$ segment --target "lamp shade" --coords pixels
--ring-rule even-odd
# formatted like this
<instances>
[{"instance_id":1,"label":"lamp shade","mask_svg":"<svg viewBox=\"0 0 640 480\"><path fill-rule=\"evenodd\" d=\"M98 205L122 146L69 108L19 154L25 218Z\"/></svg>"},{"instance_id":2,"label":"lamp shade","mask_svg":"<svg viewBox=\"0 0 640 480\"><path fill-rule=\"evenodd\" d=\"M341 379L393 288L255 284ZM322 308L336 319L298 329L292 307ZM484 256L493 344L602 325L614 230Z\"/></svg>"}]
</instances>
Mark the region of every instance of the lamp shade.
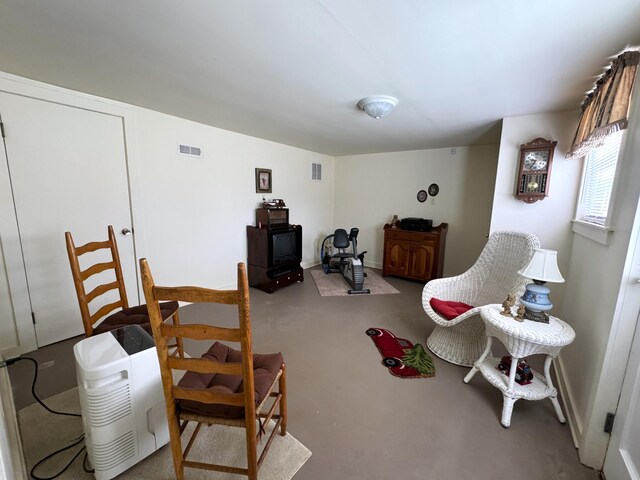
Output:
<instances>
[{"instance_id":1,"label":"lamp shade","mask_svg":"<svg viewBox=\"0 0 640 480\"><path fill-rule=\"evenodd\" d=\"M555 250L541 249L536 249L528 265L524 268L518 271L519 274L525 277L542 282L564 283L565 281L560 272L557 263L557 253Z\"/></svg>"},{"instance_id":2,"label":"lamp shade","mask_svg":"<svg viewBox=\"0 0 640 480\"><path fill-rule=\"evenodd\" d=\"M370 116L377 119L381 118L387 115L396 107L398 100L394 97L382 95L372 96L361 99L358 103L358 108L362 109Z\"/></svg>"}]
</instances>

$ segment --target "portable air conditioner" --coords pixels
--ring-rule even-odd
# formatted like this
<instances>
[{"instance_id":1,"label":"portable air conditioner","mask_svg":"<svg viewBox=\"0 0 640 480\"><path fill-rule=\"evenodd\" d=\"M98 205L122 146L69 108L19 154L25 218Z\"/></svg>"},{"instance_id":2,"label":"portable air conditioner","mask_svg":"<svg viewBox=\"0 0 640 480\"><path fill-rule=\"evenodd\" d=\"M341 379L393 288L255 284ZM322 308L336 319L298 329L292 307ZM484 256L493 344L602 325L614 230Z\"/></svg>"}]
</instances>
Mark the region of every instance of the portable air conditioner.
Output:
<instances>
[{"instance_id":1,"label":"portable air conditioner","mask_svg":"<svg viewBox=\"0 0 640 480\"><path fill-rule=\"evenodd\" d=\"M109 480L131 467L167 443L169 437L163 391L157 355L153 338L138 325L132 325L84 339L74 346L78 384L86 447L97 480Z\"/></svg>"}]
</instances>

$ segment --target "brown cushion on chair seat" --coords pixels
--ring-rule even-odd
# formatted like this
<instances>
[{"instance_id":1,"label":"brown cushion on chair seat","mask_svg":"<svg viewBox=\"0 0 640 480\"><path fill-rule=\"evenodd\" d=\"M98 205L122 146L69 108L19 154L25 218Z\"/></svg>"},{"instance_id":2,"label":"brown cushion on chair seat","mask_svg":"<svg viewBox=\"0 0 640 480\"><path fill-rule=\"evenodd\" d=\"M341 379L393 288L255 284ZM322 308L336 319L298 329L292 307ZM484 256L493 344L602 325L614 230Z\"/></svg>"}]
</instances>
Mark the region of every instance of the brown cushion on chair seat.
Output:
<instances>
[{"instance_id":1,"label":"brown cushion on chair seat","mask_svg":"<svg viewBox=\"0 0 640 480\"><path fill-rule=\"evenodd\" d=\"M131 307L117 312L109 316L93 330L95 335L109 331L129 325L135 324L139 325L152 335L148 311L146 305L138 305L140 306ZM160 303L161 314L163 319L167 319L177 311L179 305L177 301L166 302Z\"/></svg>"},{"instance_id":2,"label":"brown cushion on chair seat","mask_svg":"<svg viewBox=\"0 0 640 480\"><path fill-rule=\"evenodd\" d=\"M200 388L222 393L239 393L243 391L243 384L241 376L221 374L206 374L188 371L179 382L178 386L186 388ZM256 406L260 404L267 394L277 375L283 363L283 358L281 353L273 354L253 354L253 363L255 399ZM181 400L177 403L183 410L203 415L227 418L240 418L244 416L244 407L221 404L207 404L189 400ZM227 363L241 363L241 352L216 341L202 357L209 360Z\"/></svg>"}]
</instances>

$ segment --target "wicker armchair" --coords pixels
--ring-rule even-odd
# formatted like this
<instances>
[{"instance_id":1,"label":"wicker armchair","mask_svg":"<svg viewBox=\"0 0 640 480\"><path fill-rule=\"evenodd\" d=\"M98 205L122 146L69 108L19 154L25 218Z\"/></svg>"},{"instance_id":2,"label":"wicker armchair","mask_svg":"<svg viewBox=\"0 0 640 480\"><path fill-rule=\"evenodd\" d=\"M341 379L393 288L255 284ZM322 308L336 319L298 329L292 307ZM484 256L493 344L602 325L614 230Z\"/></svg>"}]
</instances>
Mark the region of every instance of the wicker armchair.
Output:
<instances>
[{"instance_id":1,"label":"wicker armchair","mask_svg":"<svg viewBox=\"0 0 640 480\"><path fill-rule=\"evenodd\" d=\"M508 294L512 294L519 298L523 293L528 280L516 272L527 265L535 249L540 247L539 241L535 235L519 232L498 231L492 234L475 264L466 272L458 276L433 280L427 283L423 290L422 301L425 312L437 324L427 340L427 346L437 356L453 364L470 367L480 357L486 346L485 327L480 315L480 307L490 304L502 303ZM442 300L463 302L475 307L450 321L434 311L430 304L432 297Z\"/></svg>"}]
</instances>

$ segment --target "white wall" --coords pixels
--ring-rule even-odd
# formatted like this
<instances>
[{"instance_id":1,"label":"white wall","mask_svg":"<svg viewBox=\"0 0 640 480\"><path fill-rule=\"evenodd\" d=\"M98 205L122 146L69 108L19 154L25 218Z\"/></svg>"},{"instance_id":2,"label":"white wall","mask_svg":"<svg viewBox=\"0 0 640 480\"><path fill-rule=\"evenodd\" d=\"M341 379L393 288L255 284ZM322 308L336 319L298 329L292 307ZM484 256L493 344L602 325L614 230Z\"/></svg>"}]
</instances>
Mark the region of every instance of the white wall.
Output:
<instances>
[{"instance_id":1,"label":"white wall","mask_svg":"<svg viewBox=\"0 0 640 480\"><path fill-rule=\"evenodd\" d=\"M5 260L5 256L11 253L4 248L9 232L4 229L0 229L0 352L12 347L15 347L18 343L18 336L16 330L15 318L9 288L9 280L7 266ZM13 206L13 199L11 195L11 186L8 180L6 158L4 154L4 145L0 142L0 178L0 201L2 205ZM14 208L0 208L0 224L2 227L6 223L11 222L15 223Z\"/></svg>"},{"instance_id":2,"label":"white wall","mask_svg":"<svg viewBox=\"0 0 640 480\"><path fill-rule=\"evenodd\" d=\"M368 250L364 263L381 268L383 257L383 227L396 213L399 218L416 217L432 219L434 226L444 222L449 224L445 251L444 276L450 276L462 273L474 263L486 242L485 236L488 232L498 150L496 145L423 150L336 157L335 169L335 228L360 227L359 250ZM431 183L438 183L441 192L435 197L429 197L425 203L417 202L416 195L420 189L426 190Z\"/></svg>"},{"instance_id":3,"label":"white wall","mask_svg":"<svg viewBox=\"0 0 640 480\"><path fill-rule=\"evenodd\" d=\"M138 258L145 256L149 259L156 280L161 283L186 283L218 288L235 285L237 261L246 261L246 225L255 223L255 209L263 197L255 192L255 167L273 169L273 193L266 198L283 198L290 209L290 220L303 226L303 266L316 262L315 239L333 227L333 157L223 130L113 101L60 88L0 72L0 90L122 117L124 126L136 252ZM0 349L13 347L19 342L23 352L36 349L35 334L31 320L28 294L9 187L0 190L0 239L6 265L0 259ZM205 154L201 159L177 155L178 142L200 146ZM321 182L311 181L311 161L323 163L323 178ZM3 156L0 165L0 186L10 185ZM136 292L128 291L130 303L137 304ZM3 282L8 277L11 294ZM71 182L83 180L70 177Z\"/></svg>"},{"instance_id":4,"label":"white wall","mask_svg":"<svg viewBox=\"0 0 640 480\"><path fill-rule=\"evenodd\" d=\"M0 357L4 351L16 347L20 342L17 326L17 319L20 315L23 336L29 336L33 339L28 349L35 348L35 334L33 325L31 321L31 308L28 296L24 266L19 245L19 237L7 160L3 141L0 138Z\"/></svg>"},{"instance_id":5,"label":"white wall","mask_svg":"<svg viewBox=\"0 0 640 480\"><path fill-rule=\"evenodd\" d=\"M575 133L579 112L573 111L505 118L503 124L490 230L509 229L529 231L539 237L543 247L558 250L559 267L566 281L564 285L550 284L555 313L569 323L576 332L576 339L571 345L564 348L555 363L559 384L581 461L594 468L601 468L609 438L602 430L607 411L615 412L637 313L630 322L618 321L622 307L621 287L634 280L629 274L628 251L640 194L640 117L640 95L635 94L629 127L621 160L621 182L614 199L613 230L608 245L603 245L571 231L571 222L574 218L583 160L564 158ZM519 146L537 137L558 140L558 145L555 151L549 197L532 205L517 200L513 197Z\"/></svg>"},{"instance_id":6,"label":"white wall","mask_svg":"<svg viewBox=\"0 0 640 480\"><path fill-rule=\"evenodd\" d=\"M18 341L10 293L3 252L0 249L0 353L9 348L17 346Z\"/></svg>"},{"instance_id":7,"label":"white wall","mask_svg":"<svg viewBox=\"0 0 640 480\"><path fill-rule=\"evenodd\" d=\"M559 267L566 279L569 264L571 248L571 221L574 216L581 172L581 162L577 160L566 160L565 155L571 144L578 120L579 111L572 111L512 117L503 119L500 147L490 228L491 232L499 230L523 231L535 234L540 239L541 247L557 250ZM539 137L558 142L554 153L548 197L532 204L528 204L514 197L520 145L527 143ZM563 284L548 284L552 291L550 297L556 308L561 307Z\"/></svg>"},{"instance_id":8,"label":"white wall","mask_svg":"<svg viewBox=\"0 0 640 480\"><path fill-rule=\"evenodd\" d=\"M523 231L535 234L540 240L542 248L558 250L558 265L566 281L571 283L570 266L572 244L571 221L574 217L581 174L581 162L577 159L568 160L564 157L572 142L579 116L579 110L513 117L503 119L490 231L503 230ZM538 137L558 141L554 154L548 197L532 204L528 204L514 197L516 178L519 163L520 145L527 143ZM571 392L567 388L562 368L558 368L563 358L576 347L572 345L564 349L555 364L557 372L559 370L559 389L568 408L566 413L577 443ZM561 315L565 288L566 284L547 284L551 289L550 298L554 305L552 312L572 324L571 320Z\"/></svg>"},{"instance_id":9,"label":"white wall","mask_svg":"<svg viewBox=\"0 0 640 480\"><path fill-rule=\"evenodd\" d=\"M606 414L616 410L634 330L636 326L640 301L637 288L639 265L630 265L640 220L639 204L640 194L640 95L640 78L637 78L629 125L619 159L620 177L613 198L614 206L611 218L611 232L606 246L576 233L572 235L572 254L568 271L562 315L576 330L576 341L562 356L562 366L573 405L580 449L579 453L582 462L595 468L601 468L610 436L602 430ZM635 288L626 298L625 291L629 288Z\"/></svg>"},{"instance_id":10,"label":"white wall","mask_svg":"<svg viewBox=\"0 0 640 480\"><path fill-rule=\"evenodd\" d=\"M255 210L264 195L255 193L255 167L272 169L272 192L266 198L283 198L290 209L290 222L303 226L303 267L315 262L315 239L333 225L333 158L328 156L223 130L148 110L138 109L139 163L140 178L132 187L136 194L134 205L144 233L144 254L149 260L155 279L163 282L186 283L214 287L235 285L236 263L247 258L246 225L255 225ZM178 142L202 147L204 158L194 158L177 154ZM311 180L311 162L323 163L323 180L319 182Z\"/></svg>"}]
</instances>

